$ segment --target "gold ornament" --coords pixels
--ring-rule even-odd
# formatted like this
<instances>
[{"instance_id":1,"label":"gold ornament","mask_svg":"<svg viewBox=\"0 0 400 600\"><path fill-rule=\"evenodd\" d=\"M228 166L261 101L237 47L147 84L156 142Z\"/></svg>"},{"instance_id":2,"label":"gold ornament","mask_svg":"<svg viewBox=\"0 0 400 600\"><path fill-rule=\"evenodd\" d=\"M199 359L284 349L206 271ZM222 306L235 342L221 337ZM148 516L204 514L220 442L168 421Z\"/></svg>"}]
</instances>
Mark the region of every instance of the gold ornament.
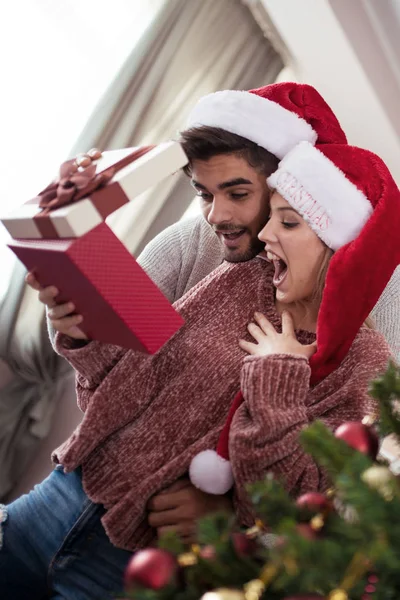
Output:
<instances>
[{"instance_id":1,"label":"gold ornament","mask_svg":"<svg viewBox=\"0 0 400 600\"><path fill-rule=\"evenodd\" d=\"M376 490L385 500L389 501L393 500L394 495L393 488L393 483L395 479L388 467L381 465L373 465L366 470L361 476L361 479L371 488Z\"/></svg>"},{"instance_id":2,"label":"gold ornament","mask_svg":"<svg viewBox=\"0 0 400 600\"><path fill-rule=\"evenodd\" d=\"M324 520L322 515L318 514L313 517L310 522L311 529L317 532L321 530L324 526Z\"/></svg>"},{"instance_id":3,"label":"gold ornament","mask_svg":"<svg viewBox=\"0 0 400 600\"><path fill-rule=\"evenodd\" d=\"M328 597L328 600L348 600L348 595L345 590L341 589L336 589L331 592Z\"/></svg>"},{"instance_id":4,"label":"gold ornament","mask_svg":"<svg viewBox=\"0 0 400 600\"><path fill-rule=\"evenodd\" d=\"M263 568L260 574L259 578L264 585L265 587L270 584L275 577L278 571L279 570L277 565L270 563L271 564L266 564Z\"/></svg>"},{"instance_id":5,"label":"gold ornament","mask_svg":"<svg viewBox=\"0 0 400 600\"><path fill-rule=\"evenodd\" d=\"M187 567L195 565L197 562L197 557L194 553L190 552L188 552L179 555L177 560L180 567Z\"/></svg>"},{"instance_id":6,"label":"gold ornament","mask_svg":"<svg viewBox=\"0 0 400 600\"><path fill-rule=\"evenodd\" d=\"M265 526L262 520L260 519L256 519L255 521L255 525L261 530L265 529Z\"/></svg>"},{"instance_id":7,"label":"gold ornament","mask_svg":"<svg viewBox=\"0 0 400 600\"><path fill-rule=\"evenodd\" d=\"M265 584L260 579L256 579L250 581L244 586L245 594L244 593L245 600L259 600L263 593L265 588Z\"/></svg>"},{"instance_id":8,"label":"gold ornament","mask_svg":"<svg viewBox=\"0 0 400 600\"><path fill-rule=\"evenodd\" d=\"M255 539L260 534L260 530L256 525L246 530L246 536L250 538L248 539Z\"/></svg>"},{"instance_id":9,"label":"gold ornament","mask_svg":"<svg viewBox=\"0 0 400 600\"><path fill-rule=\"evenodd\" d=\"M192 544L190 552L183 553L178 556L178 564L182 567L187 567L195 565L198 561L198 557L201 553L201 547L197 544Z\"/></svg>"},{"instance_id":10,"label":"gold ornament","mask_svg":"<svg viewBox=\"0 0 400 600\"><path fill-rule=\"evenodd\" d=\"M375 415L370 414L372 415L366 415L362 420L362 424L366 426L371 427L376 424L378 419L378 415L374 414Z\"/></svg>"},{"instance_id":11,"label":"gold ornament","mask_svg":"<svg viewBox=\"0 0 400 600\"><path fill-rule=\"evenodd\" d=\"M205 593L201 598L201 600L245 600L245 596L243 592L237 589L223 588L219 588L212 591Z\"/></svg>"},{"instance_id":12,"label":"gold ornament","mask_svg":"<svg viewBox=\"0 0 400 600\"><path fill-rule=\"evenodd\" d=\"M325 494L328 499L333 499L336 493L336 492L334 488L329 488L326 492Z\"/></svg>"},{"instance_id":13,"label":"gold ornament","mask_svg":"<svg viewBox=\"0 0 400 600\"><path fill-rule=\"evenodd\" d=\"M260 533L265 529L265 525L264 524L260 519L256 519L255 522L254 526L246 530L246 536L250 538L250 539L254 539L257 538Z\"/></svg>"}]
</instances>

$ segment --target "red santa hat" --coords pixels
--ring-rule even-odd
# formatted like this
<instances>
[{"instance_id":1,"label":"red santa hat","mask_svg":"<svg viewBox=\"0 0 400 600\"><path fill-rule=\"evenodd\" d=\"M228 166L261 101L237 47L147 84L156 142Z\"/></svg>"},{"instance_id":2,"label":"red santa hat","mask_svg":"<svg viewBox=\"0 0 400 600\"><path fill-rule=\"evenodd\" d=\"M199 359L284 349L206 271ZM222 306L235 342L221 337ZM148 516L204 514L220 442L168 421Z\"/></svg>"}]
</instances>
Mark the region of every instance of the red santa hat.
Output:
<instances>
[{"instance_id":1,"label":"red santa hat","mask_svg":"<svg viewBox=\"0 0 400 600\"><path fill-rule=\"evenodd\" d=\"M302 140L315 144L336 143L343 144L347 142L345 134L332 110L319 93L310 85L291 82L282 82L247 91L229 90L221 91L207 95L200 99L189 115L187 128L205 126L218 127L241 136L254 142L281 159Z\"/></svg>"},{"instance_id":2,"label":"red santa hat","mask_svg":"<svg viewBox=\"0 0 400 600\"><path fill-rule=\"evenodd\" d=\"M315 385L338 367L346 355L359 330L382 294L394 270L400 263L400 192L385 164L378 156L366 150L346 145L321 145L315 147L303 141L281 161L277 170L268 179L268 184L285 198L308 223L325 244L334 250L328 269L317 322L317 351L310 359L311 385ZM216 452L208 450L193 459L190 469L191 480L199 488L210 493L221 494L228 490L233 482L229 459L229 431L233 416L244 399L239 391L232 405L226 422L220 436Z\"/></svg>"}]
</instances>

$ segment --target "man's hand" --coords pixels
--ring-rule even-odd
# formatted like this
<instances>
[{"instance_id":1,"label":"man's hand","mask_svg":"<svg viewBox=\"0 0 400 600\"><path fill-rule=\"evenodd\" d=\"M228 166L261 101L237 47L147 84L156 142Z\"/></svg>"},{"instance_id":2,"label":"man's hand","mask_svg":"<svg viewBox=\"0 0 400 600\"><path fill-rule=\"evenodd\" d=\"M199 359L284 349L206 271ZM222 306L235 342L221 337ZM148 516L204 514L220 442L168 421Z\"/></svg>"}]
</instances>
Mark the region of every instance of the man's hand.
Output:
<instances>
[{"instance_id":1,"label":"man's hand","mask_svg":"<svg viewBox=\"0 0 400 600\"><path fill-rule=\"evenodd\" d=\"M203 492L191 484L189 479L183 478L153 497L148 504L149 515L148 519L151 526L156 529L158 536L170 531L175 531L181 538L183 542L190 544L196 541L196 521L206 515L215 512L222 511L233 512L232 501L226 496L211 495Z\"/></svg>"},{"instance_id":2,"label":"man's hand","mask_svg":"<svg viewBox=\"0 0 400 600\"><path fill-rule=\"evenodd\" d=\"M76 306L71 302L57 305L56 298L59 292L57 288L51 286L44 288L40 286L33 273L29 272L26 276L25 281L31 288L39 292L38 297L39 301L43 303L48 309L48 316L53 327L57 331L75 339L84 340L89 339L78 326L83 320L82 315L73 314Z\"/></svg>"}]
</instances>

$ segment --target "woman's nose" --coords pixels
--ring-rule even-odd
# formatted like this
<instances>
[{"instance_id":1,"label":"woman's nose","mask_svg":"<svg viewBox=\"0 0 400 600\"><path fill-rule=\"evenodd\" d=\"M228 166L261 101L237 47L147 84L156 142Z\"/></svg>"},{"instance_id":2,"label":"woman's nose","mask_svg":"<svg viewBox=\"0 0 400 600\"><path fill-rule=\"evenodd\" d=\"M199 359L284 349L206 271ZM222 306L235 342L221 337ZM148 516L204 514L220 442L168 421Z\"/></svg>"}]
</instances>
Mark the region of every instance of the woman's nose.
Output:
<instances>
[{"instance_id":1,"label":"woman's nose","mask_svg":"<svg viewBox=\"0 0 400 600\"><path fill-rule=\"evenodd\" d=\"M270 218L265 225L258 235L258 238L265 243L277 242L277 237L274 230L274 224L271 218Z\"/></svg>"}]
</instances>

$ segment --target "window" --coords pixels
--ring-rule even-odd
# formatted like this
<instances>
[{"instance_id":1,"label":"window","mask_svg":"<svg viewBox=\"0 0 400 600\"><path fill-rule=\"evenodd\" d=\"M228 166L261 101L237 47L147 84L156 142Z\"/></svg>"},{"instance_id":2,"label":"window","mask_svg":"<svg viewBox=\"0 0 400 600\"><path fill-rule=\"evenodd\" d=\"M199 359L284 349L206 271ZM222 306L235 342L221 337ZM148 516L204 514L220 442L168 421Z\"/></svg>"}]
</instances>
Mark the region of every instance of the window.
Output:
<instances>
[{"instance_id":1,"label":"window","mask_svg":"<svg viewBox=\"0 0 400 600\"><path fill-rule=\"evenodd\" d=\"M2 58L2 94L0 108L1 147L0 154L2 179L1 183L0 210L2 215L37 194L57 173L59 164L65 159L95 106L141 35L165 0L115 0L111 3L94 0L79 2L72 0L13 0L3 9L0 51ZM6 290L14 256L5 246L8 234L0 224L0 258L1 264L0 299Z\"/></svg>"}]
</instances>

